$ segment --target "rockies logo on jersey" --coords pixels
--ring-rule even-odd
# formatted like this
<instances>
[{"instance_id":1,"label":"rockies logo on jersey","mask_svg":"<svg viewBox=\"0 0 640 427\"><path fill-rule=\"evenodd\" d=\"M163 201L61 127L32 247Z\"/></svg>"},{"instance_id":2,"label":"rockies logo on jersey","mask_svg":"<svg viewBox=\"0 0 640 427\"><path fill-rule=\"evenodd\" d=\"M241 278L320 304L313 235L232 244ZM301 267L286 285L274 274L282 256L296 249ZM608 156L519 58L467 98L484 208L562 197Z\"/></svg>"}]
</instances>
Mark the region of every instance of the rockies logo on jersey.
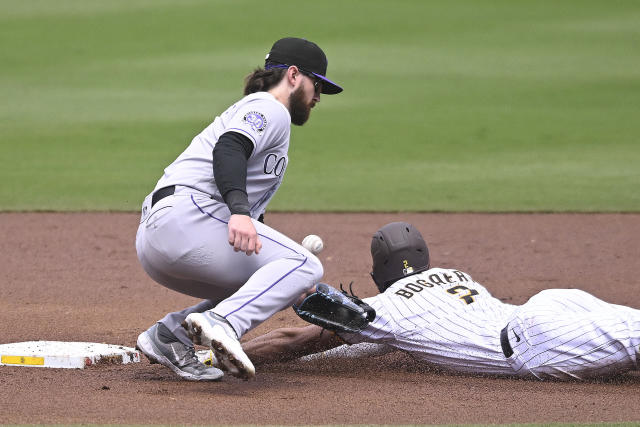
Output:
<instances>
[{"instance_id":1,"label":"rockies logo on jersey","mask_svg":"<svg viewBox=\"0 0 640 427\"><path fill-rule=\"evenodd\" d=\"M267 120L265 116L261 113L254 111L246 113L243 119L246 123L250 125L253 130L260 134L264 131L267 125Z\"/></svg>"}]
</instances>

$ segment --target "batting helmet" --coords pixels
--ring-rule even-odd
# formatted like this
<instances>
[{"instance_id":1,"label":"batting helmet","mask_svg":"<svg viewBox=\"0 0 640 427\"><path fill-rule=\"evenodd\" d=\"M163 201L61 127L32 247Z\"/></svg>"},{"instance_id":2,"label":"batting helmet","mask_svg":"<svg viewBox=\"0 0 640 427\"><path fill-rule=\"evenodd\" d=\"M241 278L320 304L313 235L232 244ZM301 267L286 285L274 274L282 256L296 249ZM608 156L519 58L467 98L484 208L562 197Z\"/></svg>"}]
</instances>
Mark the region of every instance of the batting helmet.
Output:
<instances>
[{"instance_id":1,"label":"batting helmet","mask_svg":"<svg viewBox=\"0 0 640 427\"><path fill-rule=\"evenodd\" d=\"M371 246L371 252L373 263L371 275L380 292L384 292L394 282L404 277L424 271L429 269L430 263L428 248L420 232L410 224L405 222L394 222L381 227L373 236Z\"/></svg>"}]
</instances>

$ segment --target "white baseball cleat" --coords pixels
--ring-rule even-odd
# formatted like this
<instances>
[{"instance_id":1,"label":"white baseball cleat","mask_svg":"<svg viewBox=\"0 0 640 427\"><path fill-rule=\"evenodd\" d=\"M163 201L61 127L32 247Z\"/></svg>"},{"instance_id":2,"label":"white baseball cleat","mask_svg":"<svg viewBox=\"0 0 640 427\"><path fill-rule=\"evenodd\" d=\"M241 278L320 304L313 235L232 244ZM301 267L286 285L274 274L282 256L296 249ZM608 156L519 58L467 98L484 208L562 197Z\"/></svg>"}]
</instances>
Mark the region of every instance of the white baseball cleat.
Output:
<instances>
[{"instance_id":1,"label":"white baseball cleat","mask_svg":"<svg viewBox=\"0 0 640 427\"><path fill-rule=\"evenodd\" d=\"M242 374L235 365L232 364L227 358L221 359L216 355L212 349L207 350L201 350L196 352L198 358L200 362L207 366L214 367L219 369L236 377L243 378Z\"/></svg>"},{"instance_id":2,"label":"white baseball cleat","mask_svg":"<svg viewBox=\"0 0 640 427\"><path fill-rule=\"evenodd\" d=\"M228 371L233 375L247 380L255 376L255 367L243 350L235 331L231 325L222 317L211 311L206 311L203 313L193 313L188 315L182 325L187 331L190 337L195 343L211 347L218 362L220 367Z\"/></svg>"}]
</instances>

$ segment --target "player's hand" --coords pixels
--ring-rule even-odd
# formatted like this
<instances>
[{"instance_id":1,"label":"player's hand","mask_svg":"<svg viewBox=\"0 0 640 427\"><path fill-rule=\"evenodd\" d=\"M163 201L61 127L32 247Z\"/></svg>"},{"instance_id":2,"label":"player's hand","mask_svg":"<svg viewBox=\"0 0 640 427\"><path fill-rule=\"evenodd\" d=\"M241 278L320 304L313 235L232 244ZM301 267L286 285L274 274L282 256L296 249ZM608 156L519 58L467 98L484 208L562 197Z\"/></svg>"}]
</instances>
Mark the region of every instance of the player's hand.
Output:
<instances>
[{"instance_id":1,"label":"player's hand","mask_svg":"<svg viewBox=\"0 0 640 427\"><path fill-rule=\"evenodd\" d=\"M303 302L305 298L313 293L317 290L315 284L314 286L305 292L301 294L294 304L294 305L298 306Z\"/></svg>"},{"instance_id":2,"label":"player's hand","mask_svg":"<svg viewBox=\"0 0 640 427\"><path fill-rule=\"evenodd\" d=\"M234 247L234 251L238 252L239 251L245 252L248 256L255 252L257 255L260 252L262 245L252 220L250 216L235 214L230 217L228 224L228 241L230 245Z\"/></svg>"}]
</instances>

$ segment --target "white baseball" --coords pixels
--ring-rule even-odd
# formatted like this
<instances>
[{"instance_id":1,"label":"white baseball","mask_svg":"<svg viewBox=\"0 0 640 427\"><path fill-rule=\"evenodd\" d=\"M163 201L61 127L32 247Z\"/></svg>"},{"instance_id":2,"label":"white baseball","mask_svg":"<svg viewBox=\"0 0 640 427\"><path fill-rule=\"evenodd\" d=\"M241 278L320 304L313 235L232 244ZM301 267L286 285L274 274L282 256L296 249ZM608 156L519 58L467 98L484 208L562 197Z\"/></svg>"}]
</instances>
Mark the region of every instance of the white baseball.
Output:
<instances>
[{"instance_id":1,"label":"white baseball","mask_svg":"<svg viewBox=\"0 0 640 427\"><path fill-rule=\"evenodd\" d=\"M302 242L302 246L314 254L318 254L323 250L324 246L322 239L318 236L313 234L305 237Z\"/></svg>"}]
</instances>

